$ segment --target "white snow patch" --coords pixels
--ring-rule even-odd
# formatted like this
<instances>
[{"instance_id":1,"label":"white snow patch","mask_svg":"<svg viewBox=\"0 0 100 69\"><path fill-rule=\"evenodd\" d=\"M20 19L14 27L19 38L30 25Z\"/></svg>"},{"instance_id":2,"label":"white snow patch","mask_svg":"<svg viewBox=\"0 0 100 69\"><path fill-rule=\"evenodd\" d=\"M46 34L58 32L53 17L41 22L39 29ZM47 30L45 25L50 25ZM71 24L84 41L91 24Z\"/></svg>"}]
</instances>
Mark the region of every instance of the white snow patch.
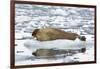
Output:
<instances>
[{"instance_id":1,"label":"white snow patch","mask_svg":"<svg viewBox=\"0 0 100 69\"><path fill-rule=\"evenodd\" d=\"M40 48L44 49L42 48L47 49L54 49L52 48L57 49L66 49L64 50L71 49L78 49L85 48L85 44L84 43L86 42L82 41L81 42L78 38L75 40L71 40L61 39L49 41L42 41L44 42L35 40L29 40L24 43L24 46L30 50L33 50L34 52L34 49L42 49Z\"/></svg>"}]
</instances>

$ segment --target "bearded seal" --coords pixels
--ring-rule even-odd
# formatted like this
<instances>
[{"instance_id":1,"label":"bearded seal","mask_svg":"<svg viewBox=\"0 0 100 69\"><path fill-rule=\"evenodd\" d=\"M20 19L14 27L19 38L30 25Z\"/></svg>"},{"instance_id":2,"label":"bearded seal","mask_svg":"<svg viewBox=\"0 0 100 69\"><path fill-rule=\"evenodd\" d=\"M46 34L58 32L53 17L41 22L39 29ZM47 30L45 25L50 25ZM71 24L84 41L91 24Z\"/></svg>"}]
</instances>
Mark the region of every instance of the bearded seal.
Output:
<instances>
[{"instance_id":1,"label":"bearded seal","mask_svg":"<svg viewBox=\"0 0 100 69\"><path fill-rule=\"evenodd\" d=\"M59 39L63 39L74 40L77 38L78 38L82 41L86 41L86 40L85 36L81 36L75 33L70 32L66 32L62 30L54 28L47 28L43 29L35 29L32 33L32 35L34 38L35 36L37 40L42 41L47 41Z\"/></svg>"}]
</instances>

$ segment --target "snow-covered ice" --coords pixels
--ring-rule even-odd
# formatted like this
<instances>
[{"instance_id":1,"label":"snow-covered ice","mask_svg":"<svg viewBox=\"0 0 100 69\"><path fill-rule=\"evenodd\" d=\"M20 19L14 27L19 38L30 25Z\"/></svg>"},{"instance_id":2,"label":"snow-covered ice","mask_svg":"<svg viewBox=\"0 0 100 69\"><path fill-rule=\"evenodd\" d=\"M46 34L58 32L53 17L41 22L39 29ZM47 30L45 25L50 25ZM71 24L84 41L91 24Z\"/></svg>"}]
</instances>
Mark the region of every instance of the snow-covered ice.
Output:
<instances>
[{"instance_id":1,"label":"snow-covered ice","mask_svg":"<svg viewBox=\"0 0 100 69\"><path fill-rule=\"evenodd\" d=\"M30 50L39 49L54 49L52 48L57 49L77 49L86 48L85 45L85 41L82 41L77 38L77 39L73 41L74 40L70 40L62 39L64 40L60 39L56 40L48 41L43 42L35 40L29 40L24 43L24 46Z\"/></svg>"},{"instance_id":2,"label":"snow-covered ice","mask_svg":"<svg viewBox=\"0 0 100 69\"><path fill-rule=\"evenodd\" d=\"M69 7L51 6L34 5L24 4L16 4L15 7L15 64L17 65L21 65L40 64L44 64L61 63L66 63L75 62L94 61L94 9L92 8L85 8ZM86 52L84 53L78 53L71 56L65 56L49 59L41 59L37 58L31 54L34 48L34 51L36 51L36 48L38 44L40 48L41 46L45 48L46 46L46 45L50 48L52 47L50 46L55 46L56 49L58 44L60 49L63 44L63 47L69 48L67 47L65 42L67 42L67 44L70 48L70 41L64 40L57 40L44 42L40 42L32 38L31 34L33 30L33 29L38 28L48 28L46 27L54 28L58 28L63 30L67 32L67 31L72 32L78 33L80 35L84 35L86 38L86 42L84 43L86 48ZM34 47L32 50L31 50L24 46L25 45L34 45ZM76 42L71 41L72 43L77 45L81 41L75 40ZM69 46L68 44L69 42Z\"/></svg>"}]
</instances>

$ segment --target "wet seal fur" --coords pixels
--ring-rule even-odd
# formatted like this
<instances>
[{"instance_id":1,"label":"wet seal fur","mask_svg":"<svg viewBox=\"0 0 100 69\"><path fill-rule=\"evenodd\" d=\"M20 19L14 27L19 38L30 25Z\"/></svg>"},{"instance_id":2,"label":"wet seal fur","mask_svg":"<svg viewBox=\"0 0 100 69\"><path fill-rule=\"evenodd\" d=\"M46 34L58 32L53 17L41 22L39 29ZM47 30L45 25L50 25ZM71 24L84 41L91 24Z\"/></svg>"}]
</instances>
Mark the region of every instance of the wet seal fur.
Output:
<instances>
[{"instance_id":1,"label":"wet seal fur","mask_svg":"<svg viewBox=\"0 0 100 69\"><path fill-rule=\"evenodd\" d=\"M32 36L35 37L36 37L37 40L42 41L47 41L51 40L62 39L75 40L77 38L78 38L82 41L86 41L86 40L85 36L81 36L75 33L70 32L66 32L62 30L54 28L47 28L43 29L36 29L32 32Z\"/></svg>"}]
</instances>

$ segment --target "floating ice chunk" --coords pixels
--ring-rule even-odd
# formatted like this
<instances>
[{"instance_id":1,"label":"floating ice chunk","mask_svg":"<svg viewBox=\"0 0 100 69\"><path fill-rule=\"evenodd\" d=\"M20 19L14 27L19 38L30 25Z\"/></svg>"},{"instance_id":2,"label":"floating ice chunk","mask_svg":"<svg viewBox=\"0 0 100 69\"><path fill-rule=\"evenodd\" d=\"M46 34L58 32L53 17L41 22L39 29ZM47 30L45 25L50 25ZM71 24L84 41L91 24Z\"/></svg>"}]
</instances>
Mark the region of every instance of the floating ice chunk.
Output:
<instances>
[{"instance_id":1,"label":"floating ice chunk","mask_svg":"<svg viewBox=\"0 0 100 69\"><path fill-rule=\"evenodd\" d=\"M23 34L17 33L15 33L15 39L23 39Z\"/></svg>"},{"instance_id":2,"label":"floating ice chunk","mask_svg":"<svg viewBox=\"0 0 100 69\"><path fill-rule=\"evenodd\" d=\"M86 42L82 41L78 40L80 39L73 40L59 39L58 40L46 41L41 41L33 40L29 40L24 43L24 46L30 50L39 49L54 49L52 48L57 49L78 49L85 48L85 44L84 43Z\"/></svg>"},{"instance_id":3,"label":"floating ice chunk","mask_svg":"<svg viewBox=\"0 0 100 69\"><path fill-rule=\"evenodd\" d=\"M28 39L32 39L31 33L27 33L22 32L18 33L15 33L15 39L17 40Z\"/></svg>"}]
</instances>

